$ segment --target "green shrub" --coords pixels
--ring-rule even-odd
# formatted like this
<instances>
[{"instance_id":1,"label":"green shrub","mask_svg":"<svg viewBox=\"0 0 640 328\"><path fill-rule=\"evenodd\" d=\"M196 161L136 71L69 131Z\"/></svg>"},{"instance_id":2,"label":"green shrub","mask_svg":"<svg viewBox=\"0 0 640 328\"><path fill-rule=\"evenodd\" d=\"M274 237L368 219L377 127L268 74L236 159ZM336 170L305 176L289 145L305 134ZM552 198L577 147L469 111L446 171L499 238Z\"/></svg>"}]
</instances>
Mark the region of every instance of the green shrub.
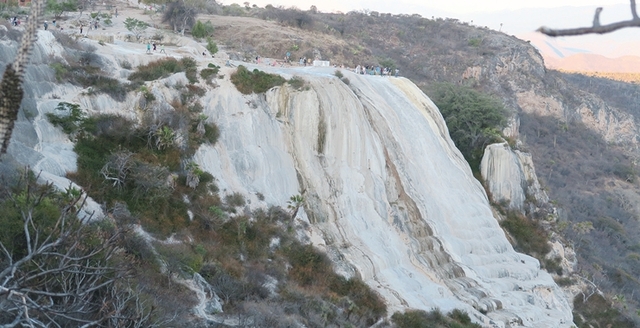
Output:
<instances>
[{"instance_id":1,"label":"green shrub","mask_svg":"<svg viewBox=\"0 0 640 328\"><path fill-rule=\"evenodd\" d=\"M110 77L99 75L95 75L87 78L86 80L82 79L81 81L85 80L84 81L83 85L87 86L91 86L91 93L103 93L108 95L117 101L124 101L129 90L129 88L121 83L116 79Z\"/></svg>"},{"instance_id":2,"label":"green shrub","mask_svg":"<svg viewBox=\"0 0 640 328\"><path fill-rule=\"evenodd\" d=\"M187 85L186 87L189 93L193 94L194 96L201 97L205 95L206 91L206 90L198 86L194 85Z\"/></svg>"},{"instance_id":3,"label":"green shrub","mask_svg":"<svg viewBox=\"0 0 640 328\"><path fill-rule=\"evenodd\" d=\"M479 47L481 45L482 41L482 39L480 38L473 38L468 40L468 45L472 47Z\"/></svg>"},{"instance_id":4,"label":"green shrub","mask_svg":"<svg viewBox=\"0 0 640 328\"><path fill-rule=\"evenodd\" d=\"M227 195L225 198L225 203L229 206L237 207L244 206L245 204L245 200L242 194L237 192L235 192L235 193Z\"/></svg>"},{"instance_id":5,"label":"green shrub","mask_svg":"<svg viewBox=\"0 0 640 328\"><path fill-rule=\"evenodd\" d=\"M226 215L224 211L218 207L214 205L213 205L207 209L215 217L219 219L222 219L226 217Z\"/></svg>"},{"instance_id":6,"label":"green shrub","mask_svg":"<svg viewBox=\"0 0 640 328\"><path fill-rule=\"evenodd\" d=\"M370 317L370 319L367 323L368 326L372 325L380 318L385 316L387 311L386 306L383 300L361 280L356 278L347 279L336 274L332 274L332 278L329 287L331 291L336 293L341 296L346 297L353 302L356 306L353 312L361 316Z\"/></svg>"},{"instance_id":7,"label":"green shrub","mask_svg":"<svg viewBox=\"0 0 640 328\"><path fill-rule=\"evenodd\" d=\"M198 38L202 38L209 37L214 32L214 28L210 21L203 23L202 22L198 20L194 25L191 30L191 33L193 37Z\"/></svg>"},{"instance_id":8,"label":"green shrub","mask_svg":"<svg viewBox=\"0 0 640 328\"><path fill-rule=\"evenodd\" d=\"M137 67L136 71L129 76L129 80L133 82L153 81L179 72L186 72L190 82L192 81L194 73L189 73L194 71L197 65L194 59L186 57L179 61L174 58L169 57L169 58L162 59L142 66Z\"/></svg>"},{"instance_id":9,"label":"green shrub","mask_svg":"<svg viewBox=\"0 0 640 328\"><path fill-rule=\"evenodd\" d=\"M479 328L482 326L471 322L471 320L467 313L460 310L454 310L446 316L437 309L427 312L420 310L411 310L403 313L397 312L393 314L391 318L393 323L399 328L444 328L448 327L455 328Z\"/></svg>"},{"instance_id":10,"label":"green shrub","mask_svg":"<svg viewBox=\"0 0 640 328\"><path fill-rule=\"evenodd\" d=\"M334 73L334 75L340 79L342 79L344 77L341 71L340 70L336 70Z\"/></svg>"},{"instance_id":11,"label":"green shrub","mask_svg":"<svg viewBox=\"0 0 640 328\"><path fill-rule=\"evenodd\" d=\"M77 165L77 172L68 176L81 186L90 186L88 193L97 200L111 206L116 202L126 203L129 210L137 216L145 229L150 232L165 235L179 230L188 224L187 208L182 196L170 187L167 181L171 170L178 170L181 162L181 151L174 147L169 140L164 140L158 135L157 139L163 142L161 149L148 147L150 141L147 131L135 128L133 123L124 118L110 115L102 115L86 119L82 126L83 131L80 135L73 150L78 154ZM121 187L117 187L100 173L111 159L113 154L121 151L129 151L134 154L130 159L127 177Z\"/></svg>"},{"instance_id":12,"label":"green shrub","mask_svg":"<svg viewBox=\"0 0 640 328\"><path fill-rule=\"evenodd\" d=\"M209 81L216 76L219 71L219 67L215 67L217 68L206 68L201 70L200 75L204 80Z\"/></svg>"},{"instance_id":13,"label":"green shrub","mask_svg":"<svg viewBox=\"0 0 640 328\"><path fill-rule=\"evenodd\" d=\"M56 192L52 185L38 185L33 174L27 172L28 176L27 181L22 180L15 186L10 191L14 199L4 198L6 195L2 195L4 199L0 199L0 206L3 210L3 214L0 217L0 243L5 246L14 259L18 259L26 254L27 248L22 212L27 210L28 208L33 207L32 217L35 226L42 231L51 231L62 213L62 210L66 204L62 194ZM35 227L33 226L28 228L32 236L35 235ZM38 202L35 196L39 194L44 195L43 199ZM73 217L69 219L77 219ZM2 260L6 260L4 256Z\"/></svg>"},{"instance_id":14,"label":"green shrub","mask_svg":"<svg viewBox=\"0 0 640 328\"><path fill-rule=\"evenodd\" d=\"M193 84L198 82L197 75L197 63L194 58L186 57L180 60L180 63L184 69L185 73L186 76L190 83Z\"/></svg>"},{"instance_id":15,"label":"green shrub","mask_svg":"<svg viewBox=\"0 0 640 328\"><path fill-rule=\"evenodd\" d=\"M143 96L147 102L148 103L155 101L156 99L153 93L148 90L149 89L145 87L147 86L142 86L141 85L140 90L143 94Z\"/></svg>"},{"instance_id":16,"label":"green shrub","mask_svg":"<svg viewBox=\"0 0 640 328\"><path fill-rule=\"evenodd\" d=\"M547 234L537 221L532 220L514 211L508 213L506 218L501 222L501 226L506 230L514 237L516 244L515 248L520 251L538 258L541 258L550 251Z\"/></svg>"},{"instance_id":17,"label":"green shrub","mask_svg":"<svg viewBox=\"0 0 640 328\"><path fill-rule=\"evenodd\" d=\"M195 248L183 243L171 244L155 243L154 245L158 253L163 259L163 261L167 264L167 268L171 271L178 272L189 275L199 272L202 269L204 261L203 255L198 253Z\"/></svg>"},{"instance_id":18,"label":"green shrub","mask_svg":"<svg viewBox=\"0 0 640 328\"><path fill-rule=\"evenodd\" d=\"M218 48L216 43L210 38L207 38L207 45L206 47L207 49L211 54L212 55L216 54L218 52Z\"/></svg>"},{"instance_id":19,"label":"green shrub","mask_svg":"<svg viewBox=\"0 0 640 328\"><path fill-rule=\"evenodd\" d=\"M294 76L289 80L287 82L292 88L296 90L300 90L304 89L307 85L306 81L302 78L299 76Z\"/></svg>"},{"instance_id":20,"label":"green shrub","mask_svg":"<svg viewBox=\"0 0 640 328\"><path fill-rule=\"evenodd\" d=\"M245 66L241 65L237 68L236 72L231 75L231 81L241 93L245 94L258 93L263 93L276 86L280 86L287 81L279 75L270 74L254 69L253 72L249 71Z\"/></svg>"},{"instance_id":21,"label":"green shrub","mask_svg":"<svg viewBox=\"0 0 640 328\"><path fill-rule=\"evenodd\" d=\"M57 81L59 82L65 77L68 72L70 67L61 63L56 62L49 65L54 71L55 76Z\"/></svg>"},{"instance_id":22,"label":"green shrub","mask_svg":"<svg viewBox=\"0 0 640 328\"><path fill-rule=\"evenodd\" d=\"M65 102L60 102L55 110L61 114L47 113L46 115L50 123L52 123L54 126L61 127L64 132L69 135L73 135L78 131L85 120L86 116L82 111L79 104L73 104Z\"/></svg>"},{"instance_id":23,"label":"green shrub","mask_svg":"<svg viewBox=\"0 0 640 328\"><path fill-rule=\"evenodd\" d=\"M501 130L506 122L507 111L500 101L468 87L447 83L439 83L430 87L427 91L428 95L438 107L446 122L451 137L457 147L462 153L474 172L479 171L479 165L485 146L490 143L501 140Z\"/></svg>"},{"instance_id":24,"label":"green shrub","mask_svg":"<svg viewBox=\"0 0 640 328\"><path fill-rule=\"evenodd\" d=\"M204 138L210 145L214 145L217 141L219 137L220 134L218 126L216 124L210 123L212 124L205 124L205 133Z\"/></svg>"},{"instance_id":25,"label":"green shrub","mask_svg":"<svg viewBox=\"0 0 640 328\"><path fill-rule=\"evenodd\" d=\"M77 64L77 63L71 66L60 63L53 63L49 65L54 71L57 81L65 81L85 87L85 88L90 87L89 94L96 94L103 93L108 95L117 101L123 101L126 97L129 87L123 84L118 80L101 74L99 67Z\"/></svg>"},{"instance_id":26,"label":"green shrub","mask_svg":"<svg viewBox=\"0 0 640 328\"><path fill-rule=\"evenodd\" d=\"M626 328L637 327L632 321L628 319L608 301L601 295L597 293L588 298L587 298L580 294L575 297L573 302L574 306L573 314L574 316L574 322L579 328L598 327L607 327Z\"/></svg>"},{"instance_id":27,"label":"green shrub","mask_svg":"<svg viewBox=\"0 0 640 328\"><path fill-rule=\"evenodd\" d=\"M287 257L292 267L289 272L289 277L293 279L302 286L319 285L327 285L331 273L333 273L331 269L331 263L325 254L321 253L311 245L303 245L295 244L286 250Z\"/></svg>"},{"instance_id":28,"label":"green shrub","mask_svg":"<svg viewBox=\"0 0 640 328\"><path fill-rule=\"evenodd\" d=\"M381 67L390 68L392 72L397 68L396 64L394 60L389 58L384 58L379 61L379 63Z\"/></svg>"},{"instance_id":29,"label":"green shrub","mask_svg":"<svg viewBox=\"0 0 640 328\"><path fill-rule=\"evenodd\" d=\"M120 62L120 66L124 69L130 69L132 68L132 64L129 61L125 60Z\"/></svg>"},{"instance_id":30,"label":"green shrub","mask_svg":"<svg viewBox=\"0 0 640 328\"><path fill-rule=\"evenodd\" d=\"M552 258L546 258L542 261L543 267L545 270L551 273L556 273L556 274L561 276L563 274L563 270L561 264L561 258L559 257L556 257Z\"/></svg>"}]
</instances>

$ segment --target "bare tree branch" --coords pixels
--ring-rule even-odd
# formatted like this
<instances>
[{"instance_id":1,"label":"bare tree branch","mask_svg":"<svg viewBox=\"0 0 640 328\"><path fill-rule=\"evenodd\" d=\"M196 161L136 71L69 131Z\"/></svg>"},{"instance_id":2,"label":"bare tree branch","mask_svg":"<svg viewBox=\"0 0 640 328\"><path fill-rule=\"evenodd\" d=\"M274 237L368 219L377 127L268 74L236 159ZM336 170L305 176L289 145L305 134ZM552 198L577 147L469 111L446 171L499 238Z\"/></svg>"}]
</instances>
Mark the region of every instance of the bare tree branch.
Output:
<instances>
[{"instance_id":1,"label":"bare tree branch","mask_svg":"<svg viewBox=\"0 0 640 328\"><path fill-rule=\"evenodd\" d=\"M640 18L637 13L635 0L630 0L630 3L632 18L631 20L617 22L605 25L600 25L600 14L602 11L601 7L597 8L594 17L592 27L587 27L567 29L552 29L544 26L539 28L537 31L546 35L555 37L558 36L572 36L596 33L594 34L603 34L612 32L623 28L632 27L640 27Z\"/></svg>"},{"instance_id":2,"label":"bare tree branch","mask_svg":"<svg viewBox=\"0 0 640 328\"><path fill-rule=\"evenodd\" d=\"M9 233L9 237L0 238L0 327L150 327L154 326L151 308L140 299L140 290L125 285L128 273L124 266L114 266L111 262L117 251L117 242L122 231L97 229L75 215L75 207L87 198L81 193L60 193L53 190L51 185L38 186L35 182L37 178L27 175L23 181L26 185L13 192L6 193L6 197L0 200L6 206L11 206L19 211L14 214L16 220L25 220ZM59 212L52 212L51 204L57 204ZM58 217L51 217L51 213L59 213ZM43 206L49 210L45 212L39 206ZM21 238L21 243L13 244Z\"/></svg>"}]
</instances>

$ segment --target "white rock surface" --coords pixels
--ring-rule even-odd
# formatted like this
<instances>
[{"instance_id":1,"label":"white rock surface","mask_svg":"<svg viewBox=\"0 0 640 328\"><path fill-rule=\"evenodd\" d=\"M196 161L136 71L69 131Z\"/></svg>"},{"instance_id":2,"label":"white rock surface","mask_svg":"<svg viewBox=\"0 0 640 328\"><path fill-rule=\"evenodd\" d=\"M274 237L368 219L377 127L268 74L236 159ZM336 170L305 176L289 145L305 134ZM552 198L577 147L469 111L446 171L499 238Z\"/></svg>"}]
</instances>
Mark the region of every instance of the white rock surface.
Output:
<instances>
[{"instance_id":1,"label":"white rock surface","mask_svg":"<svg viewBox=\"0 0 640 328\"><path fill-rule=\"evenodd\" d=\"M481 174L494 200L498 203L504 203L508 208L522 210L526 197L525 193L527 182L526 182L520 161L517 155L510 149L509 145L505 142L486 146L480 167Z\"/></svg>"},{"instance_id":2,"label":"white rock surface","mask_svg":"<svg viewBox=\"0 0 640 328\"><path fill-rule=\"evenodd\" d=\"M344 262L337 265L345 273L357 274L384 297L393 311L409 308L430 309L437 306L445 311L460 308L470 312L477 320L502 326L515 322L531 327L570 327L572 321L571 308L549 275L540 269L538 261L514 251L493 217L483 188L473 177L467 164L448 136L445 124L435 105L413 84L405 79L392 79L343 73L350 81L349 87L333 76L333 69L314 68L270 69L287 77L298 74L310 83L308 91L294 91L285 86L273 89L264 96L242 96L226 81L221 82L219 91L208 93L205 99L205 113L221 127L221 141L214 147L203 147L196 153L196 161L206 170L215 175L221 188L250 194L261 192L268 203L284 205L291 195L302 193L306 200L306 212L314 227L324 238L324 246L329 254L340 254Z\"/></svg>"},{"instance_id":3,"label":"white rock surface","mask_svg":"<svg viewBox=\"0 0 640 328\"><path fill-rule=\"evenodd\" d=\"M494 201L498 203L505 203L508 208L523 211L525 202L527 195L531 195L536 201L546 203L548 200L548 196L541 188L536 175L533 162L530 154L522 152L518 150L513 151L506 142L488 145L485 149L480 168L481 174L492 195Z\"/></svg>"}]
</instances>

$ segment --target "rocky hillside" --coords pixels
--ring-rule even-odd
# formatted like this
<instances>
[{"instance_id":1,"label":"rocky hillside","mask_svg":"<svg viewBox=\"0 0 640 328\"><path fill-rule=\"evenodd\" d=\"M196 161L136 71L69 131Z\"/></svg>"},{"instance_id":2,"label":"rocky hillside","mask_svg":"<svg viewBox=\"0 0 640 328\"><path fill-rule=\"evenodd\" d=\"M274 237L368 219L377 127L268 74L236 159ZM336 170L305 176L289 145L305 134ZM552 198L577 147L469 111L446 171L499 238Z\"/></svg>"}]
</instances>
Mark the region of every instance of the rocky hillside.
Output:
<instances>
[{"instance_id":1,"label":"rocky hillside","mask_svg":"<svg viewBox=\"0 0 640 328\"><path fill-rule=\"evenodd\" d=\"M535 258L515 252L494 216L484 190L449 137L447 127L434 103L409 79L359 75L346 70L337 75L334 68L276 67L226 60L224 52L213 59L199 56L202 45L174 36L183 47L168 46L168 55L144 54L143 46L114 37L112 44L40 30L34 61L25 80L27 96L3 166L6 176L17 166L29 166L61 190L84 189L92 199L83 210L98 222L99 231L120 231L116 262L129 264L126 289L135 291L143 301L132 303L136 311L148 312L156 325L203 326L400 326L404 311L440 309L463 322L502 327L511 325L568 327L573 324L569 300ZM9 59L15 46L15 31L6 30L0 50ZM264 90L251 93L251 82L240 87L239 79L271 81Z\"/></svg>"},{"instance_id":2,"label":"rocky hillside","mask_svg":"<svg viewBox=\"0 0 640 328\"><path fill-rule=\"evenodd\" d=\"M513 114L504 133L512 144L491 147L483 170L498 210L510 208L531 218L514 222L539 222L555 240L552 253L537 255L549 271L558 258L553 278L572 287L566 295L577 296L574 303L576 324L632 325L605 310L612 304L637 320L638 258L636 158L636 119L630 103L637 93L629 85L582 79L546 70L538 53L527 43L507 35L449 20L374 13L326 14L274 8L246 8L231 5L218 10L233 16L198 16L216 26L212 37L226 48L213 59L202 56L205 44L152 27L144 37L162 38L172 62L157 62L167 56L145 55L144 44L134 43L123 30L97 31L78 41L64 33L41 32L34 62L27 75L27 95L9 151L2 163L5 173L26 164L63 190L72 180L94 197L84 211L101 214L126 229L123 252L136 268L132 284L162 309L157 321L235 326L394 325L402 320L384 320L397 310L419 309L463 310L476 322L489 326L571 326L570 302L534 258L515 252L495 219L513 220L511 213L492 211L484 189L472 176L481 169L475 162L470 168L449 138L444 121L427 95L436 81L468 86L500 99ZM288 65L266 66L290 52L294 61L302 55L348 66L381 64L401 69L401 79L356 75L345 68L338 78L334 69ZM243 65L284 77L278 86L246 96L229 79L237 70L232 66ZM55 127L51 117L74 112L64 103L77 104L82 114L71 131ZM2 42L4 58L12 58L18 33L7 26ZM565 239L575 247L577 261L571 262L570 250L559 245ZM118 163L125 164L125 177L114 174ZM257 56L268 57L260 64L244 62ZM542 184L538 186L531 162L536 166ZM82 21L69 18L67 31ZM610 90L625 90L622 97L612 97ZM132 7L129 14L148 19ZM592 288L594 284L605 292L603 297Z\"/></svg>"},{"instance_id":3,"label":"rocky hillside","mask_svg":"<svg viewBox=\"0 0 640 328\"><path fill-rule=\"evenodd\" d=\"M429 19L416 16L355 12L344 14L327 14L269 7L226 10L229 15L250 16L261 19L265 29L249 24L228 29L224 27L231 17L203 17L218 25L215 36L238 54L238 58L251 58L259 55L280 58L288 50L295 59L301 56L323 58L339 65L394 65L400 68L400 72L428 92L433 83L445 81L468 86L500 98L514 116L504 134L518 140L517 147L531 152L543 187L558 210L557 231L575 247L578 260L575 268L582 276L602 288L611 303L637 321L638 294L633 292L640 288L638 276L638 227L636 167L638 126L636 122L637 86L627 84L548 71L536 49L526 42L498 32L468 25L452 19ZM333 36L337 41L321 42L328 35ZM270 38L256 36L267 31Z\"/></svg>"}]
</instances>

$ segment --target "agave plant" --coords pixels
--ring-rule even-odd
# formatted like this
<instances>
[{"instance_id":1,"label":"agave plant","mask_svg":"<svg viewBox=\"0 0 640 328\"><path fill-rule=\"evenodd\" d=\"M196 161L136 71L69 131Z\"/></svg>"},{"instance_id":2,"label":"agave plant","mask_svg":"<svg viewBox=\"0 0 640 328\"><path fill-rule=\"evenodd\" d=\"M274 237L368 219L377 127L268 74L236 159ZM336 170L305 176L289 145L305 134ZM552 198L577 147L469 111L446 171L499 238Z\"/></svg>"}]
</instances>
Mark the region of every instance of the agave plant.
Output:
<instances>
[{"instance_id":1,"label":"agave plant","mask_svg":"<svg viewBox=\"0 0 640 328\"><path fill-rule=\"evenodd\" d=\"M160 150L164 149L172 145L174 142L176 138L176 134L175 133L170 127L166 126L162 126L162 127L157 129L155 133L156 141L156 147Z\"/></svg>"}]
</instances>

